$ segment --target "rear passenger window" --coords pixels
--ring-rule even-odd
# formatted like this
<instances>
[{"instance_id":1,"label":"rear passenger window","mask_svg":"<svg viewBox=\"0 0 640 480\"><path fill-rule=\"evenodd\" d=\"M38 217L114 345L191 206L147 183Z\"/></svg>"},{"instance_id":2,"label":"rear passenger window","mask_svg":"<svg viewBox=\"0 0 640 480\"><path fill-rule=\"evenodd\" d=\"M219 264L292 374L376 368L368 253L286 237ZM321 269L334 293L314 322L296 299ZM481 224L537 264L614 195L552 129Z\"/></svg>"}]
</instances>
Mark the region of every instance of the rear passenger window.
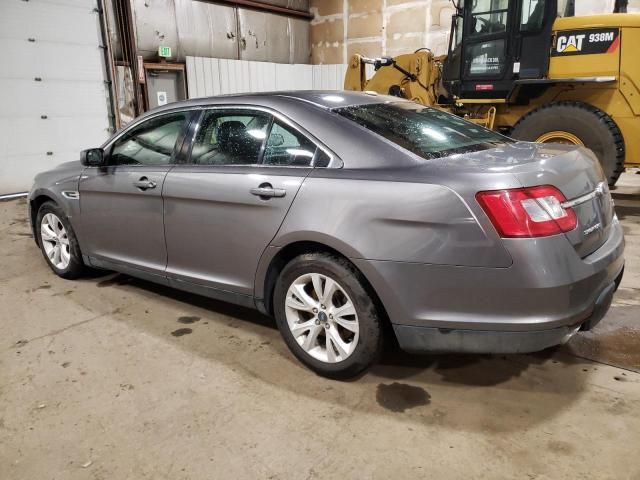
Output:
<instances>
[{"instance_id":1,"label":"rear passenger window","mask_svg":"<svg viewBox=\"0 0 640 480\"><path fill-rule=\"evenodd\" d=\"M253 165L259 162L260 152L267 135L267 130L271 119L269 115L261 112L235 112L212 110L205 113L193 144L191 159L194 164L205 165Z\"/></svg>"},{"instance_id":2,"label":"rear passenger window","mask_svg":"<svg viewBox=\"0 0 640 480\"><path fill-rule=\"evenodd\" d=\"M264 155L263 164L277 166L310 166L314 156L316 148L315 144L295 130L276 121L275 121L272 127L267 143Z\"/></svg>"},{"instance_id":3,"label":"rear passenger window","mask_svg":"<svg viewBox=\"0 0 640 480\"><path fill-rule=\"evenodd\" d=\"M314 167L327 167L330 165L331 161L331 157L325 152L322 149L318 148L316 152L315 159Z\"/></svg>"}]
</instances>

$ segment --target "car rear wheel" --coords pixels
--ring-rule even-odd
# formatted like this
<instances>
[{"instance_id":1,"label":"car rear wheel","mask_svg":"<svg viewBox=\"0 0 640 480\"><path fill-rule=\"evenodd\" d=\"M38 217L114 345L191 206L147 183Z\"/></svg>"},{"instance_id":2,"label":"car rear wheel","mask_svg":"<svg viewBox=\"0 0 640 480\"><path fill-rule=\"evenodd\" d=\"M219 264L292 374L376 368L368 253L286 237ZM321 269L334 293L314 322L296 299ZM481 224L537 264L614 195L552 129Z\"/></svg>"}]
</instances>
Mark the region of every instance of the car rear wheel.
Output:
<instances>
[{"instance_id":1,"label":"car rear wheel","mask_svg":"<svg viewBox=\"0 0 640 480\"><path fill-rule=\"evenodd\" d=\"M68 279L76 279L83 275L85 270L77 239L69 221L62 209L52 202L45 202L39 209L36 221L36 232L41 250L45 259L50 267L58 276Z\"/></svg>"},{"instance_id":2,"label":"car rear wheel","mask_svg":"<svg viewBox=\"0 0 640 480\"><path fill-rule=\"evenodd\" d=\"M348 378L356 375L374 363L381 351L382 345L381 325L375 305L367 291L361 274L346 259L323 253L311 253L296 257L284 268L277 282L274 294L274 305L276 320L281 333L289 348L299 360L320 375L335 378Z\"/></svg>"}]
</instances>

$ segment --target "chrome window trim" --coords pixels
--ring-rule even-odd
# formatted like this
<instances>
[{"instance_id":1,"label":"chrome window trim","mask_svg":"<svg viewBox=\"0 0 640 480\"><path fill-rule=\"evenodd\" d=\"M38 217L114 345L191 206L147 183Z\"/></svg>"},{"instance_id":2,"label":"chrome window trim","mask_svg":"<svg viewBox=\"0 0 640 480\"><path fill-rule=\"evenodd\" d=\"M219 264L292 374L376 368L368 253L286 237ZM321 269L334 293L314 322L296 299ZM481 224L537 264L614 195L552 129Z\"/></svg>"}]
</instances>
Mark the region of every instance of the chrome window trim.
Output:
<instances>
[{"instance_id":1,"label":"chrome window trim","mask_svg":"<svg viewBox=\"0 0 640 480\"><path fill-rule=\"evenodd\" d=\"M145 122L157 118L161 116L185 112L189 112L202 109L199 105L186 108L178 108L169 110L165 110L139 118L130 123L109 139L100 147L104 150L111 148L113 144L121 137L132 129Z\"/></svg>"}]
</instances>

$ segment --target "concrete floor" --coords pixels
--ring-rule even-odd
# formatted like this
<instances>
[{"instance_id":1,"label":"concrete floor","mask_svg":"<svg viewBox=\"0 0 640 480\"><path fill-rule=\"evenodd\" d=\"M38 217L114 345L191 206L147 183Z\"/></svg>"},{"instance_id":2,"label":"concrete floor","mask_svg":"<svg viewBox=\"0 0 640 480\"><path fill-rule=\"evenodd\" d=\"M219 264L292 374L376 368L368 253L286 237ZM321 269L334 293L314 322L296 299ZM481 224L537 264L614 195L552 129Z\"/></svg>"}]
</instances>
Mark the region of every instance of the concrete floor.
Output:
<instances>
[{"instance_id":1,"label":"concrete floor","mask_svg":"<svg viewBox=\"0 0 640 480\"><path fill-rule=\"evenodd\" d=\"M357 381L340 383L313 376L289 354L271 320L249 311L114 274L72 282L61 280L50 272L33 242L26 221L24 200L0 203L0 441L0 479L55 479L344 478L560 479L640 479L640 179L640 175L626 174L615 196L628 241L626 274L611 311L595 332L577 336L568 346L534 355L508 356L410 356L390 351L383 362Z\"/></svg>"}]
</instances>

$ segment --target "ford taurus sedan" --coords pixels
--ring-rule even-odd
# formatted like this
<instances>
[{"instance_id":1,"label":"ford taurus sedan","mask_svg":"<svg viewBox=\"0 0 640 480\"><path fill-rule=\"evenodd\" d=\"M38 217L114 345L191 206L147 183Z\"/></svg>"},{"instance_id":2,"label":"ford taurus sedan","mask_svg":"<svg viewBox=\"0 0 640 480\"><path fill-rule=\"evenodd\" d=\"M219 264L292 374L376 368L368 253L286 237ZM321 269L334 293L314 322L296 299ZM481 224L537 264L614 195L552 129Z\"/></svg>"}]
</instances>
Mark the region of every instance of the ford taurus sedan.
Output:
<instances>
[{"instance_id":1,"label":"ford taurus sedan","mask_svg":"<svg viewBox=\"0 0 640 480\"><path fill-rule=\"evenodd\" d=\"M403 349L413 352L472 352L511 353L536 351L564 342L580 329L589 330L605 315L623 271L623 235L602 170L593 154L584 148L517 142L441 111L392 97L349 92L283 92L199 99L167 105L147 113L98 148L83 151L80 162L71 162L37 176L29 200L34 235L51 270L65 279L79 278L87 267L112 270L273 314L284 339L295 356L314 371L330 377L351 377L374 363L384 340L394 337Z\"/></svg>"}]
</instances>

